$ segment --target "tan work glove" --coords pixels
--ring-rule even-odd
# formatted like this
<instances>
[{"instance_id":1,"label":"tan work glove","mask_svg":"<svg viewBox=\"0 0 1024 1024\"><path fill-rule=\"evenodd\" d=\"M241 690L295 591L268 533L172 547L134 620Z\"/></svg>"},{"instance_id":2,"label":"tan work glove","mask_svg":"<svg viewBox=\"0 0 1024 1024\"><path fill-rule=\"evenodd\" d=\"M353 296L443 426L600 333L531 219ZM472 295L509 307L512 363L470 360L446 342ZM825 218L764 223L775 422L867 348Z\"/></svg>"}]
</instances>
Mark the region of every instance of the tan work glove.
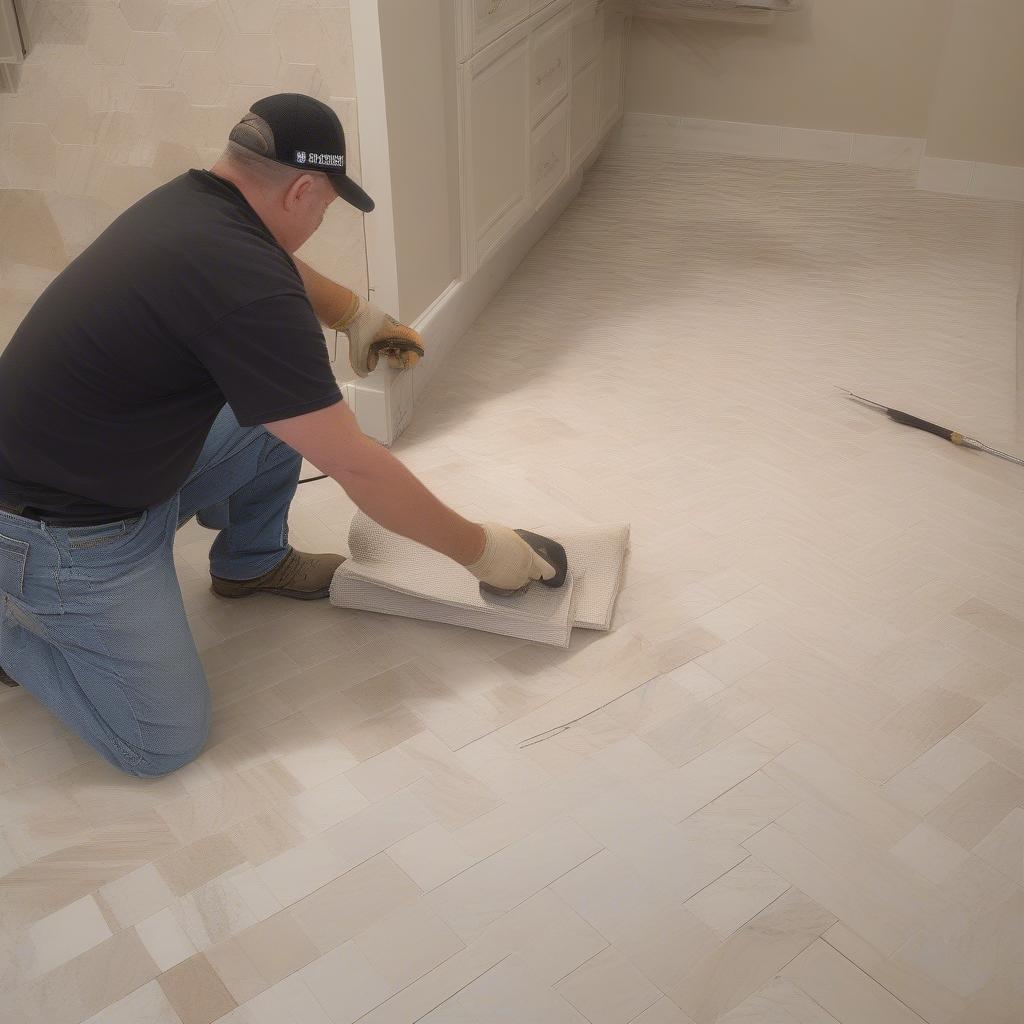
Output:
<instances>
[{"instance_id":1,"label":"tan work glove","mask_svg":"<svg viewBox=\"0 0 1024 1024\"><path fill-rule=\"evenodd\" d=\"M514 591L526 586L533 580L552 579L557 571L510 528L492 523L482 523L486 538L484 550L479 559L465 567L481 581L502 590Z\"/></svg>"},{"instance_id":2,"label":"tan work glove","mask_svg":"<svg viewBox=\"0 0 1024 1024\"><path fill-rule=\"evenodd\" d=\"M424 354L422 339L416 331L399 323L358 295L353 295L353 302L338 321L330 325L332 329L343 332L348 336L350 349L350 363L358 376L365 377L377 367L381 354L385 355L389 366L396 369L408 369L415 365Z\"/></svg>"}]
</instances>

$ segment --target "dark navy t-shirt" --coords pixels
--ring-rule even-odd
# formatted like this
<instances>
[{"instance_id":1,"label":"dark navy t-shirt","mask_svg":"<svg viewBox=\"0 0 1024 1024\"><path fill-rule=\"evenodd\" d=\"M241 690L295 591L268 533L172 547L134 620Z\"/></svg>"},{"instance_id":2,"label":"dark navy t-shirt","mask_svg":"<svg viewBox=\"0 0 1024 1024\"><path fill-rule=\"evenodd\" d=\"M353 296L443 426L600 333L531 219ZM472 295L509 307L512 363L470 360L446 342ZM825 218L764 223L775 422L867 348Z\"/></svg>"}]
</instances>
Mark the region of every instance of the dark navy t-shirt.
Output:
<instances>
[{"instance_id":1,"label":"dark navy t-shirt","mask_svg":"<svg viewBox=\"0 0 1024 1024\"><path fill-rule=\"evenodd\" d=\"M242 426L281 420L330 406L341 399L321 330L295 266L236 187L209 172L191 170L151 193L121 215L49 285L29 312L0 357L0 502L67 517L109 517L136 512L167 499L182 486L220 409L228 403Z\"/></svg>"}]
</instances>

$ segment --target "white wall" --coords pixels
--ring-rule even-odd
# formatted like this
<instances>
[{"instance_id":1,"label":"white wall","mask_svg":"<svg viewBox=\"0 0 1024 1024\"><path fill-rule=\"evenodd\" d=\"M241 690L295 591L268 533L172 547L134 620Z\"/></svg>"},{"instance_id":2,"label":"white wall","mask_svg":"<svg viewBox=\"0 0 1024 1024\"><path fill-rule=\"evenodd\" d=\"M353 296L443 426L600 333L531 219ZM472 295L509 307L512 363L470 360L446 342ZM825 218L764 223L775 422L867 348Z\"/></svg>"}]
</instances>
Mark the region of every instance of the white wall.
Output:
<instances>
[{"instance_id":1,"label":"white wall","mask_svg":"<svg viewBox=\"0 0 1024 1024\"><path fill-rule=\"evenodd\" d=\"M457 144L454 80L454 28L451 15L452 4L446 0L378 0L390 156L399 303L398 314L406 323L416 319L460 274Z\"/></svg>"},{"instance_id":2,"label":"white wall","mask_svg":"<svg viewBox=\"0 0 1024 1024\"><path fill-rule=\"evenodd\" d=\"M931 156L1024 167L1024 0L954 0L948 29L937 67L927 134L927 155Z\"/></svg>"},{"instance_id":3,"label":"white wall","mask_svg":"<svg viewBox=\"0 0 1024 1024\"><path fill-rule=\"evenodd\" d=\"M25 0L32 52L17 72L18 92L0 96L0 345L2 349L41 290L119 214L146 193L190 167L210 166L222 151L231 128L257 98L281 91L303 91L329 102L342 119L358 175L358 147L351 30L348 6L287 7L275 2L250 5L214 0L170 4L162 2L123 4ZM366 295L366 265L362 215L350 206L334 203L323 226L301 253L323 272Z\"/></svg>"},{"instance_id":4,"label":"white wall","mask_svg":"<svg viewBox=\"0 0 1024 1024\"><path fill-rule=\"evenodd\" d=\"M927 139L927 156L1024 167L1024 0L805 0L804 8L765 25L702 21L662 22L638 19L634 24L627 70L627 111Z\"/></svg>"},{"instance_id":5,"label":"white wall","mask_svg":"<svg viewBox=\"0 0 1024 1024\"><path fill-rule=\"evenodd\" d=\"M662 22L634 20L627 70L626 110L630 111L883 135L925 137L928 129L935 67L945 39L951 0L806 0L805 9L779 16L768 25L700 21Z\"/></svg>"}]
</instances>

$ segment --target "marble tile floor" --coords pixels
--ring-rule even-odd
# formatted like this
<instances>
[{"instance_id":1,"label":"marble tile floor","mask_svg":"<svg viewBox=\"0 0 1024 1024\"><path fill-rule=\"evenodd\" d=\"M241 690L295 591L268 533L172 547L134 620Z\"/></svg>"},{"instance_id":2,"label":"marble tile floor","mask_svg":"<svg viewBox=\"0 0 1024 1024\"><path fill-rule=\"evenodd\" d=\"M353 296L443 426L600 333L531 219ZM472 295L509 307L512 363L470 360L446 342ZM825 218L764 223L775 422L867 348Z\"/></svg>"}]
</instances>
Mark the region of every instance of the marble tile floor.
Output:
<instances>
[{"instance_id":1,"label":"marble tile floor","mask_svg":"<svg viewBox=\"0 0 1024 1024\"><path fill-rule=\"evenodd\" d=\"M899 426L837 395L835 383L972 433L999 447L1024 449L1015 390L1015 317L1024 217L1014 205L917 193L906 171L609 149L588 176L581 196L521 266L453 355L395 450L440 496L467 515L533 528L631 521L634 542L612 632L576 635L568 652L443 626L266 599L222 603L207 592L207 534L192 525L179 535L178 569L216 704L211 745L194 764L160 781L131 781L110 770L19 690L0 693L0 1016L18 1024L893 1024L1020 1024L1024 999L1024 470ZM296 546L343 550L352 506L330 480L302 488L291 517ZM523 741L598 707L574 727L530 746Z\"/></svg>"}]
</instances>

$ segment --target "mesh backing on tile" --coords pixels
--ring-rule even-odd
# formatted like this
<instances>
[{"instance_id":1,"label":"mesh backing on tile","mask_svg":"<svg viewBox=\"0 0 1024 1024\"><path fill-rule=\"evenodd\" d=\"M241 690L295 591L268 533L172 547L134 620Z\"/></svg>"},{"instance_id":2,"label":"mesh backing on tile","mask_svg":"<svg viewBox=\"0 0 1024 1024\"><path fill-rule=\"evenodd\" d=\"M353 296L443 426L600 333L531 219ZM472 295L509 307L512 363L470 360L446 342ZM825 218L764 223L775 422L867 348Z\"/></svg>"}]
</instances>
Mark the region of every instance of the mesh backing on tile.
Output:
<instances>
[{"instance_id":1,"label":"mesh backing on tile","mask_svg":"<svg viewBox=\"0 0 1024 1024\"><path fill-rule=\"evenodd\" d=\"M584 528L562 533L546 532L565 547L570 571L564 586L556 589L535 585L520 597L504 598L481 594L477 580L459 565L439 553L389 531L360 512L352 520L349 537L350 558L340 566L331 585L330 601L337 606L459 625L567 648L573 626L607 631L621 582L629 531L626 525Z\"/></svg>"}]
</instances>

